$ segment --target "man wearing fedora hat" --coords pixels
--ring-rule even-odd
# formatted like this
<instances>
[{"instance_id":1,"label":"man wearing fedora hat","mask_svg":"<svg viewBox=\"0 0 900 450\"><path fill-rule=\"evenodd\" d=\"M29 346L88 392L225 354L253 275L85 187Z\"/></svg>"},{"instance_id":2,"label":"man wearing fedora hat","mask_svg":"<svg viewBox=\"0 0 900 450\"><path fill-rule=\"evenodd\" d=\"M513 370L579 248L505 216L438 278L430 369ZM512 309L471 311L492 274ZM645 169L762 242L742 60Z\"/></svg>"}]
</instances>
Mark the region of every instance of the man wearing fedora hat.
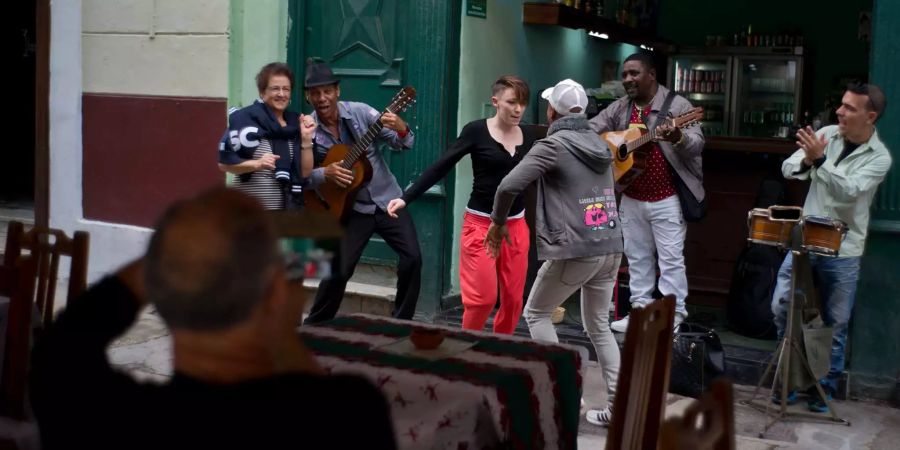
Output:
<instances>
[{"instance_id":1,"label":"man wearing fedora hat","mask_svg":"<svg viewBox=\"0 0 900 450\"><path fill-rule=\"evenodd\" d=\"M331 278L322 281L306 323L315 323L332 319L339 309L347 284L370 238L377 233L399 255L397 290L393 315L398 318L411 319L414 314L420 288L421 272L421 254L414 225L408 212L402 211L397 220L390 217L385 212L390 201L401 196L402 191L374 141L367 148L366 155L372 167L372 179L359 190L341 242L341 247L334 265L337 269ZM306 101L316 110L310 115L316 126L313 142L316 165L320 165L329 149L336 144L352 145L367 132L368 128L379 119L384 126L377 139L398 150L411 149L415 136L405 121L396 114L389 112L382 113L366 104L357 102L339 101L340 93L339 81L328 64L309 60L307 64L304 86ZM307 188L313 189L324 183L334 183L343 188L353 181L352 172L335 163L326 166L313 169Z\"/></svg>"}]
</instances>

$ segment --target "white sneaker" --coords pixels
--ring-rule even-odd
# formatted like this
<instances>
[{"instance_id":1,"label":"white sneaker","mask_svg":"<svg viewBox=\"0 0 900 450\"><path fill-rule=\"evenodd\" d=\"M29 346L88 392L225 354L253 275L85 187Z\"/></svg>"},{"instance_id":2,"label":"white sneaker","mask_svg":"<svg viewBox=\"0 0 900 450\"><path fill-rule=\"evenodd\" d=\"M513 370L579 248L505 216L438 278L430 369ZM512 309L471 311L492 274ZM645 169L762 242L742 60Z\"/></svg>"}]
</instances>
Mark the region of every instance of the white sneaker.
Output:
<instances>
[{"instance_id":1,"label":"white sneaker","mask_svg":"<svg viewBox=\"0 0 900 450\"><path fill-rule=\"evenodd\" d=\"M599 410L594 409L590 410L586 413L586 419L589 423L600 426L608 427L611 423L611 409L608 405L605 409Z\"/></svg>"},{"instance_id":2,"label":"white sneaker","mask_svg":"<svg viewBox=\"0 0 900 450\"><path fill-rule=\"evenodd\" d=\"M615 332L623 333L627 330L629 321L629 316L625 316L625 317L619 320L615 321L610 324L610 328Z\"/></svg>"}]
</instances>

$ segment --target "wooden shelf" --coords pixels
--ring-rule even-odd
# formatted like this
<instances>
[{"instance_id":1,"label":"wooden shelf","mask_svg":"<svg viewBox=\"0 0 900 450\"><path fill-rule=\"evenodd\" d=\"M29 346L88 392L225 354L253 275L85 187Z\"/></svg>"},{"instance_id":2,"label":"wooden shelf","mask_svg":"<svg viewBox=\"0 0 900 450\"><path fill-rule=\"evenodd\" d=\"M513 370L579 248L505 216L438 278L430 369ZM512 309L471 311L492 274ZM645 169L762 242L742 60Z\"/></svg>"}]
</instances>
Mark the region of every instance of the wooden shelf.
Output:
<instances>
[{"instance_id":1,"label":"wooden shelf","mask_svg":"<svg viewBox=\"0 0 900 450\"><path fill-rule=\"evenodd\" d=\"M610 42L627 43L637 46L644 45L662 53L674 53L675 45L670 42L658 37L652 32L641 29L632 28L603 17L598 17L559 3L544 3L526 2L523 6L524 10L523 23L537 25L549 25L560 26L572 29L580 29L607 34Z\"/></svg>"}]
</instances>

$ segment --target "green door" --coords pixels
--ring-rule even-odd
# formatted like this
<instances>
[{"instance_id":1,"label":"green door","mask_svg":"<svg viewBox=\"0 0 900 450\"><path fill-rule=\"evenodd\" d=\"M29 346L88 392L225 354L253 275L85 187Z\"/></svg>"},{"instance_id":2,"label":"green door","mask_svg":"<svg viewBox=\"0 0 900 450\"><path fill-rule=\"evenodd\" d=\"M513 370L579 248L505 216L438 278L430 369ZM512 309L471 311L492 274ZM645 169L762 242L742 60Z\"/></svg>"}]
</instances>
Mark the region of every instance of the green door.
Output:
<instances>
[{"instance_id":1,"label":"green door","mask_svg":"<svg viewBox=\"0 0 900 450\"><path fill-rule=\"evenodd\" d=\"M417 102L401 115L416 133L416 143L412 149L400 153L385 146L382 150L384 157L403 189L446 149L448 137L455 134L459 15L459 2L439 0L420 1L400 0L297 0L290 3L292 26L289 39L288 62L296 72L300 86L307 57L316 57L328 62L341 81L341 99L366 103L377 109L383 109L402 86L411 85L418 90ZM418 311L429 318L439 310L441 297L449 288L451 229L452 176L436 187L410 208L416 225L423 256L423 276ZM363 256L364 262L396 266L397 257L379 236L373 236ZM310 110L298 89L293 100Z\"/></svg>"}]
</instances>

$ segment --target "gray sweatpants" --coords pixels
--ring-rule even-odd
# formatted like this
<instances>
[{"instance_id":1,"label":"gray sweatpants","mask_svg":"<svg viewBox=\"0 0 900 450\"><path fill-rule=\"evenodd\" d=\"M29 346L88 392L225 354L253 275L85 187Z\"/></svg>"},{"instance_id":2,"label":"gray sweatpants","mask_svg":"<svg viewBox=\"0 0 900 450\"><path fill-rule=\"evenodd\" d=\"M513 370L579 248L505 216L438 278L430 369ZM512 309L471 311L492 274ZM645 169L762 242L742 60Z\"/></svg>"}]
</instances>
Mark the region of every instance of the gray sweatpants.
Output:
<instances>
[{"instance_id":1,"label":"gray sweatpants","mask_svg":"<svg viewBox=\"0 0 900 450\"><path fill-rule=\"evenodd\" d=\"M574 259L547 261L541 266L525 307L524 313L532 338L552 342L558 342L558 338L550 317L555 309L580 287L581 290L581 308L583 325L595 349L602 372L608 388L608 401L612 405L620 363L620 355L618 347L609 326L609 308L617 273L620 265L621 253Z\"/></svg>"}]
</instances>

